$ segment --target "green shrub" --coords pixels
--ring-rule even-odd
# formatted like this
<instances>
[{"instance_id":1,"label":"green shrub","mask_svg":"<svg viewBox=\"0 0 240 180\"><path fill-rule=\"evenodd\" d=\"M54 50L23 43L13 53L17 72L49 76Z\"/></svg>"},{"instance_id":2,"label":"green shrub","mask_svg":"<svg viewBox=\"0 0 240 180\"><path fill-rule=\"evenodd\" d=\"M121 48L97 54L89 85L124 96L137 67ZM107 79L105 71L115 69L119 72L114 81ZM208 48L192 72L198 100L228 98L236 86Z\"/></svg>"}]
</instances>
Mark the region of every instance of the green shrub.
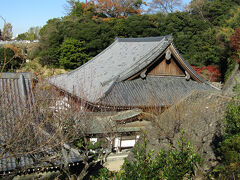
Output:
<instances>
[{"instance_id":1,"label":"green shrub","mask_svg":"<svg viewBox=\"0 0 240 180\"><path fill-rule=\"evenodd\" d=\"M194 173L194 169L196 165L200 163L200 157L194 152L192 147L189 142L186 141L183 137L183 131L178 143L178 149L172 149L167 152L165 150L161 150L154 158L153 155L153 151L146 152L147 139L144 136L143 139L144 143L136 146L133 152L135 157L135 159L133 162L125 161L123 167L127 179L182 179L185 177L191 178Z\"/></svg>"},{"instance_id":2,"label":"green shrub","mask_svg":"<svg viewBox=\"0 0 240 180\"><path fill-rule=\"evenodd\" d=\"M106 180L110 179L114 177L114 173L113 173L106 168L102 168L99 170L98 177L91 176L91 180Z\"/></svg>"},{"instance_id":3,"label":"green shrub","mask_svg":"<svg viewBox=\"0 0 240 180\"><path fill-rule=\"evenodd\" d=\"M222 160L220 165L216 167L213 173L216 177L220 178L236 179L240 178L240 105L239 96L237 95L233 97L233 99L229 103L227 108L225 120L225 132L222 143L220 141L220 146L218 150L220 154L221 160ZM237 85L234 89L238 91L239 87Z\"/></svg>"},{"instance_id":4,"label":"green shrub","mask_svg":"<svg viewBox=\"0 0 240 180\"><path fill-rule=\"evenodd\" d=\"M61 67L67 69L73 69L77 68L89 60L89 59L88 55L84 52L85 49L83 45L84 43L85 42L73 39L66 39L68 40L64 41L60 48L60 57L59 62Z\"/></svg>"},{"instance_id":5,"label":"green shrub","mask_svg":"<svg viewBox=\"0 0 240 180\"><path fill-rule=\"evenodd\" d=\"M190 178L194 175L194 171L197 164L200 164L201 161L199 155L195 154L193 149L189 142L186 141L183 137L183 131L178 143L178 149L169 150L168 152L161 150L155 156L153 150L147 151L147 138L143 134L143 141L141 144L137 144L133 151L134 156L134 160L132 161L125 160L121 170L117 173L113 174L109 173L105 168L100 174L99 177L94 179L120 179L118 180L133 179L176 179Z\"/></svg>"},{"instance_id":6,"label":"green shrub","mask_svg":"<svg viewBox=\"0 0 240 180\"><path fill-rule=\"evenodd\" d=\"M235 60L231 57L230 56L227 60L226 67L227 67L226 70L224 77L224 78L225 83L230 76L231 76L234 69L236 65L236 64Z\"/></svg>"},{"instance_id":7,"label":"green shrub","mask_svg":"<svg viewBox=\"0 0 240 180\"><path fill-rule=\"evenodd\" d=\"M238 98L236 97L234 97L232 101L229 103L227 108L225 121L226 127L225 131L226 135L224 136L229 137L230 137L240 133L240 103Z\"/></svg>"},{"instance_id":8,"label":"green shrub","mask_svg":"<svg viewBox=\"0 0 240 180\"><path fill-rule=\"evenodd\" d=\"M48 65L46 66L56 67L54 68L59 67L59 47L51 47L44 51L41 51L40 56L40 58L39 63L43 66Z\"/></svg>"}]
</instances>

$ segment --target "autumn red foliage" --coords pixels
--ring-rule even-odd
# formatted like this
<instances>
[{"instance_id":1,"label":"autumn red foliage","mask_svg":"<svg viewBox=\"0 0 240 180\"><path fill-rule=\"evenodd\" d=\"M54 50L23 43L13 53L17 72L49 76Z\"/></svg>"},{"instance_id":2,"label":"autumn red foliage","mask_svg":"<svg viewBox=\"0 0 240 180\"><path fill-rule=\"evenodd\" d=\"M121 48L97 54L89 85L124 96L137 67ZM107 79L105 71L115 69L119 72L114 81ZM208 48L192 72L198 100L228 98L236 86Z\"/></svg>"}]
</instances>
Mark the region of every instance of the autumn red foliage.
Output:
<instances>
[{"instance_id":1,"label":"autumn red foliage","mask_svg":"<svg viewBox=\"0 0 240 180\"><path fill-rule=\"evenodd\" d=\"M239 53L240 51L240 28L238 28L234 31L236 32L231 36L231 46L232 50L233 50Z\"/></svg>"},{"instance_id":2,"label":"autumn red foliage","mask_svg":"<svg viewBox=\"0 0 240 180\"><path fill-rule=\"evenodd\" d=\"M237 28L234 33L230 38L231 42L231 48L233 52L233 55L232 55L235 61L238 63L239 61L240 45L240 28Z\"/></svg>"},{"instance_id":3,"label":"autumn red foliage","mask_svg":"<svg viewBox=\"0 0 240 180\"><path fill-rule=\"evenodd\" d=\"M191 67L200 75L204 77L210 81L213 82L217 82L221 81L221 76L222 76L220 71L218 67L213 65L210 65L208 66L199 67L193 66Z\"/></svg>"}]
</instances>

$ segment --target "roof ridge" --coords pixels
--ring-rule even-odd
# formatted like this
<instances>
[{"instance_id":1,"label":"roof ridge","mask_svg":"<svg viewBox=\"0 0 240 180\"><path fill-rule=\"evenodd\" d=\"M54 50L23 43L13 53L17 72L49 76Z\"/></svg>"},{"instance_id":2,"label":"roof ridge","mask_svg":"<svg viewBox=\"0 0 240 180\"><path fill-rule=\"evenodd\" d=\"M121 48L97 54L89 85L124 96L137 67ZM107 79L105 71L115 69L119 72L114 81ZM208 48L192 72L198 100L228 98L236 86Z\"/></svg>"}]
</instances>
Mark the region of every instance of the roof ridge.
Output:
<instances>
[{"instance_id":1,"label":"roof ridge","mask_svg":"<svg viewBox=\"0 0 240 180\"><path fill-rule=\"evenodd\" d=\"M157 36L155 37L144 37L128 38L120 38L116 37L116 40L119 42L153 42L160 41L167 36Z\"/></svg>"},{"instance_id":2,"label":"roof ridge","mask_svg":"<svg viewBox=\"0 0 240 180\"><path fill-rule=\"evenodd\" d=\"M163 46L159 46L161 44L165 44L166 41L167 45L162 51L163 52L172 42L172 37L171 35L169 36L163 36L163 37L160 42L159 40L158 46L152 47L154 48L150 49L148 53L144 56L137 62L135 63L135 67L131 67L125 70L122 74L126 74L124 75L122 75L119 79L119 81L122 81L132 76L133 74L128 75L130 74L128 73L132 71L132 68L134 69L136 68L136 64L139 62L140 62L144 59L146 59L146 60L152 57L151 56L154 56L152 55L151 54L153 54L152 52L154 51L154 55L156 53L163 48L161 47ZM140 71L149 64L149 63L144 66L144 67L139 70ZM149 62L151 63L154 59ZM150 55L149 57L149 53ZM137 67L139 67L138 65ZM146 58L147 57L149 58Z\"/></svg>"}]
</instances>

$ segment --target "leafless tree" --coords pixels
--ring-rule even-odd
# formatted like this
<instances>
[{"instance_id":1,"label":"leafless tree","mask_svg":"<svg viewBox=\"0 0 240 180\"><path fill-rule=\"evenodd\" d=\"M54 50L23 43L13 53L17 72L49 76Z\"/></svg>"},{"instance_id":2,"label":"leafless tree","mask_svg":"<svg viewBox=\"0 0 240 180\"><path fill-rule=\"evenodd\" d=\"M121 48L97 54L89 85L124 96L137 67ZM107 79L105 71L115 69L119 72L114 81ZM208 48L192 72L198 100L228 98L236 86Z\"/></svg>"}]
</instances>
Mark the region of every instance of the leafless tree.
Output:
<instances>
[{"instance_id":1,"label":"leafless tree","mask_svg":"<svg viewBox=\"0 0 240 180\"><path fill-rule=\"evenodd\" d=\"M204 5L208 2L205 0L192 0L188 6L187 5L186 10L191 12L192 11L197 14L205 21L207 21L207 19L205 17L205 12L203 6L204 8Z\"/></svg>"},{"instance_id":2,"label":"leafless tree","mask_svg":"<svg viewBox=\"0 0 240 180\"><path fill-rule=\"evenodd\" d=\"M12 36L13 36L12 27L11 23L7 22L9 23L4 24L3 33L2 33L5 40L11 40Z\"/></svg>"},{"instance_id":3,"label":"leafless tree","mask_svg":"<svg viewBox=\"0 0 240 180\"><path fill-rule=\"evenodd\" d=\"M11 23L7 22L5 18L1 16L0 17L3 21L4 23L4 25L3 30L1 34L1 38L5 41L6 40L10 40L11 39L13 34L12 33L12 27Z\"/></svg>"},{"instance_id":4,"label":"leafless tree","mask_svg":"<svg viewBox=\"0 0 240 180\"><path fill-rule=\"evenodd\" d=\"M83 179L88 172L90 167L102 160L104 158L103 153L104 148L98 147L98 151L92 151L89 141L89 132L92 128L86 113L82 111L78 104L74 100L70 100L66 103L64 102L56 107L56 102L61 99L61 94L53 88L49 88L49 84L41 83L31 91L27 92L27 96L23 94L14 93L14 89L13 84L2 83L0 94L0 122L0 161L2 162L2 166L8 166L10 162L15 164L15 169L23 171L33 167L42 167L43 162L47 166L55 166L57 162L61 161L64 166L61 166L60 170L70 176L68 165L70 156L71 153L75 152L75 155L79 155L80 159L84 166L80 171L77 179ZM106 130L102 132L102 137L106 139L113 136L116 127L115 124L98 120L100 126ZM22 165L23 160L25 160L31 163Z\"/></svg>"},{"instance_id":5,"label":"leafless tree","mask_svg":"<svg viewBox=\"0 0 240 180\"><path fill-rule=\"evenodd\" d=\"M5 40L4 35L3 31L2 33L1 31L0 40ZM4 23L4 27L6 23L5 17L4 19L1 15L0 17L3 21Z\"/></svg>"},{"instance_id":6,"label":"leafless tree","mask_svg":"<svg viewBox=\"0 0 240 180\"><path fill-rule=\"evenodd\" d=\"M175 11L180 8L181 8L182 2L182 0L152 0L150 3L150 9L147 11L154 12L161 12L165 14L171 13Z\"/></svg>"}]
</instances>

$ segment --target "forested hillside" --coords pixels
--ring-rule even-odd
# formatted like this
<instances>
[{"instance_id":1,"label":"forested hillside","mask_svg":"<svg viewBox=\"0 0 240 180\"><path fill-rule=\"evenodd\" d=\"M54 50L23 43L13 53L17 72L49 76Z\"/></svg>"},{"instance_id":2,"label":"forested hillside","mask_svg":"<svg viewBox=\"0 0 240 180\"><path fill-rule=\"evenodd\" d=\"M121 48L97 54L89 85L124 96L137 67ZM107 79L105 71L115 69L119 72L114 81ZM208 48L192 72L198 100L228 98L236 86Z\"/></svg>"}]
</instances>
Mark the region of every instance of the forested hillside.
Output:
<instances>
[{"instance_id":1,"label":"forested hillside","mask_svg":"<svg viewBox=\"0 0 240 180\"><path fill-rule=\"evenodd\" d=\"M136 1L128 6L112 4L107 4L108 1L99 1L95 3L88 2L87 4L79 1L68 1L68 13L65 17L50 19L40 32L41 37L40 39L39 54L41 64L56 67L61 67L67 69L73 69L95 56L112 43L115 37L139 37L173 35L174 39L174 43L182 55L191 65L200 66L217 65L221 70L221 72L227 76L233 67L235 62L238 58L237 52L239 51L239 47L232 44L239 44L239 33L237 29L240 25L240 2L237 0L194 0L187 6L185 11L176 11L167 13L156 8L154 12L158 13L150 14L143 11L143 5L146 10L146 3L140 0ZM64 49L68 49L67 53Z\"/></svg>"},{"instance_id":2,"label":"forested hillside","mask_svg":"<svg viewBox=\"0 0 240 180\"><path fill-rule=\"evenodd\" d=\"M198 70L205 70L210 71L213 66L219 68L222 75L222 81L228 77L236 62L238 62L240 49L239 45L240 39L240 4L239 0L193 0L184 8L180 6L181 0L154 0L145 2L141 0L133 0L119 1L101 0L91 1L84 3L77 0L66 0L66 17L50 19L41 29L37 28L38 32L35 37L40 38L38 47L32 52L28 53L27 59L38 59L41 65L53 68L63 68L67 70L75 69L99 53L113 42L116 37L142 37L172 35L174 38L174 44L186 60ZM21 39L30 34L34 39L33 29L21 35L16 39ZM4 67L4 71L14 71L13 67L20 67L15 65L11 66L12 60L8 65L11 69ZM0 53L3 53L3 48L0 48ZM18 62L25 62L25 58ZM4 59L1 59L2 68ZM207 66L211 68L204 68Z\"/></svg>"}]
</instances>

